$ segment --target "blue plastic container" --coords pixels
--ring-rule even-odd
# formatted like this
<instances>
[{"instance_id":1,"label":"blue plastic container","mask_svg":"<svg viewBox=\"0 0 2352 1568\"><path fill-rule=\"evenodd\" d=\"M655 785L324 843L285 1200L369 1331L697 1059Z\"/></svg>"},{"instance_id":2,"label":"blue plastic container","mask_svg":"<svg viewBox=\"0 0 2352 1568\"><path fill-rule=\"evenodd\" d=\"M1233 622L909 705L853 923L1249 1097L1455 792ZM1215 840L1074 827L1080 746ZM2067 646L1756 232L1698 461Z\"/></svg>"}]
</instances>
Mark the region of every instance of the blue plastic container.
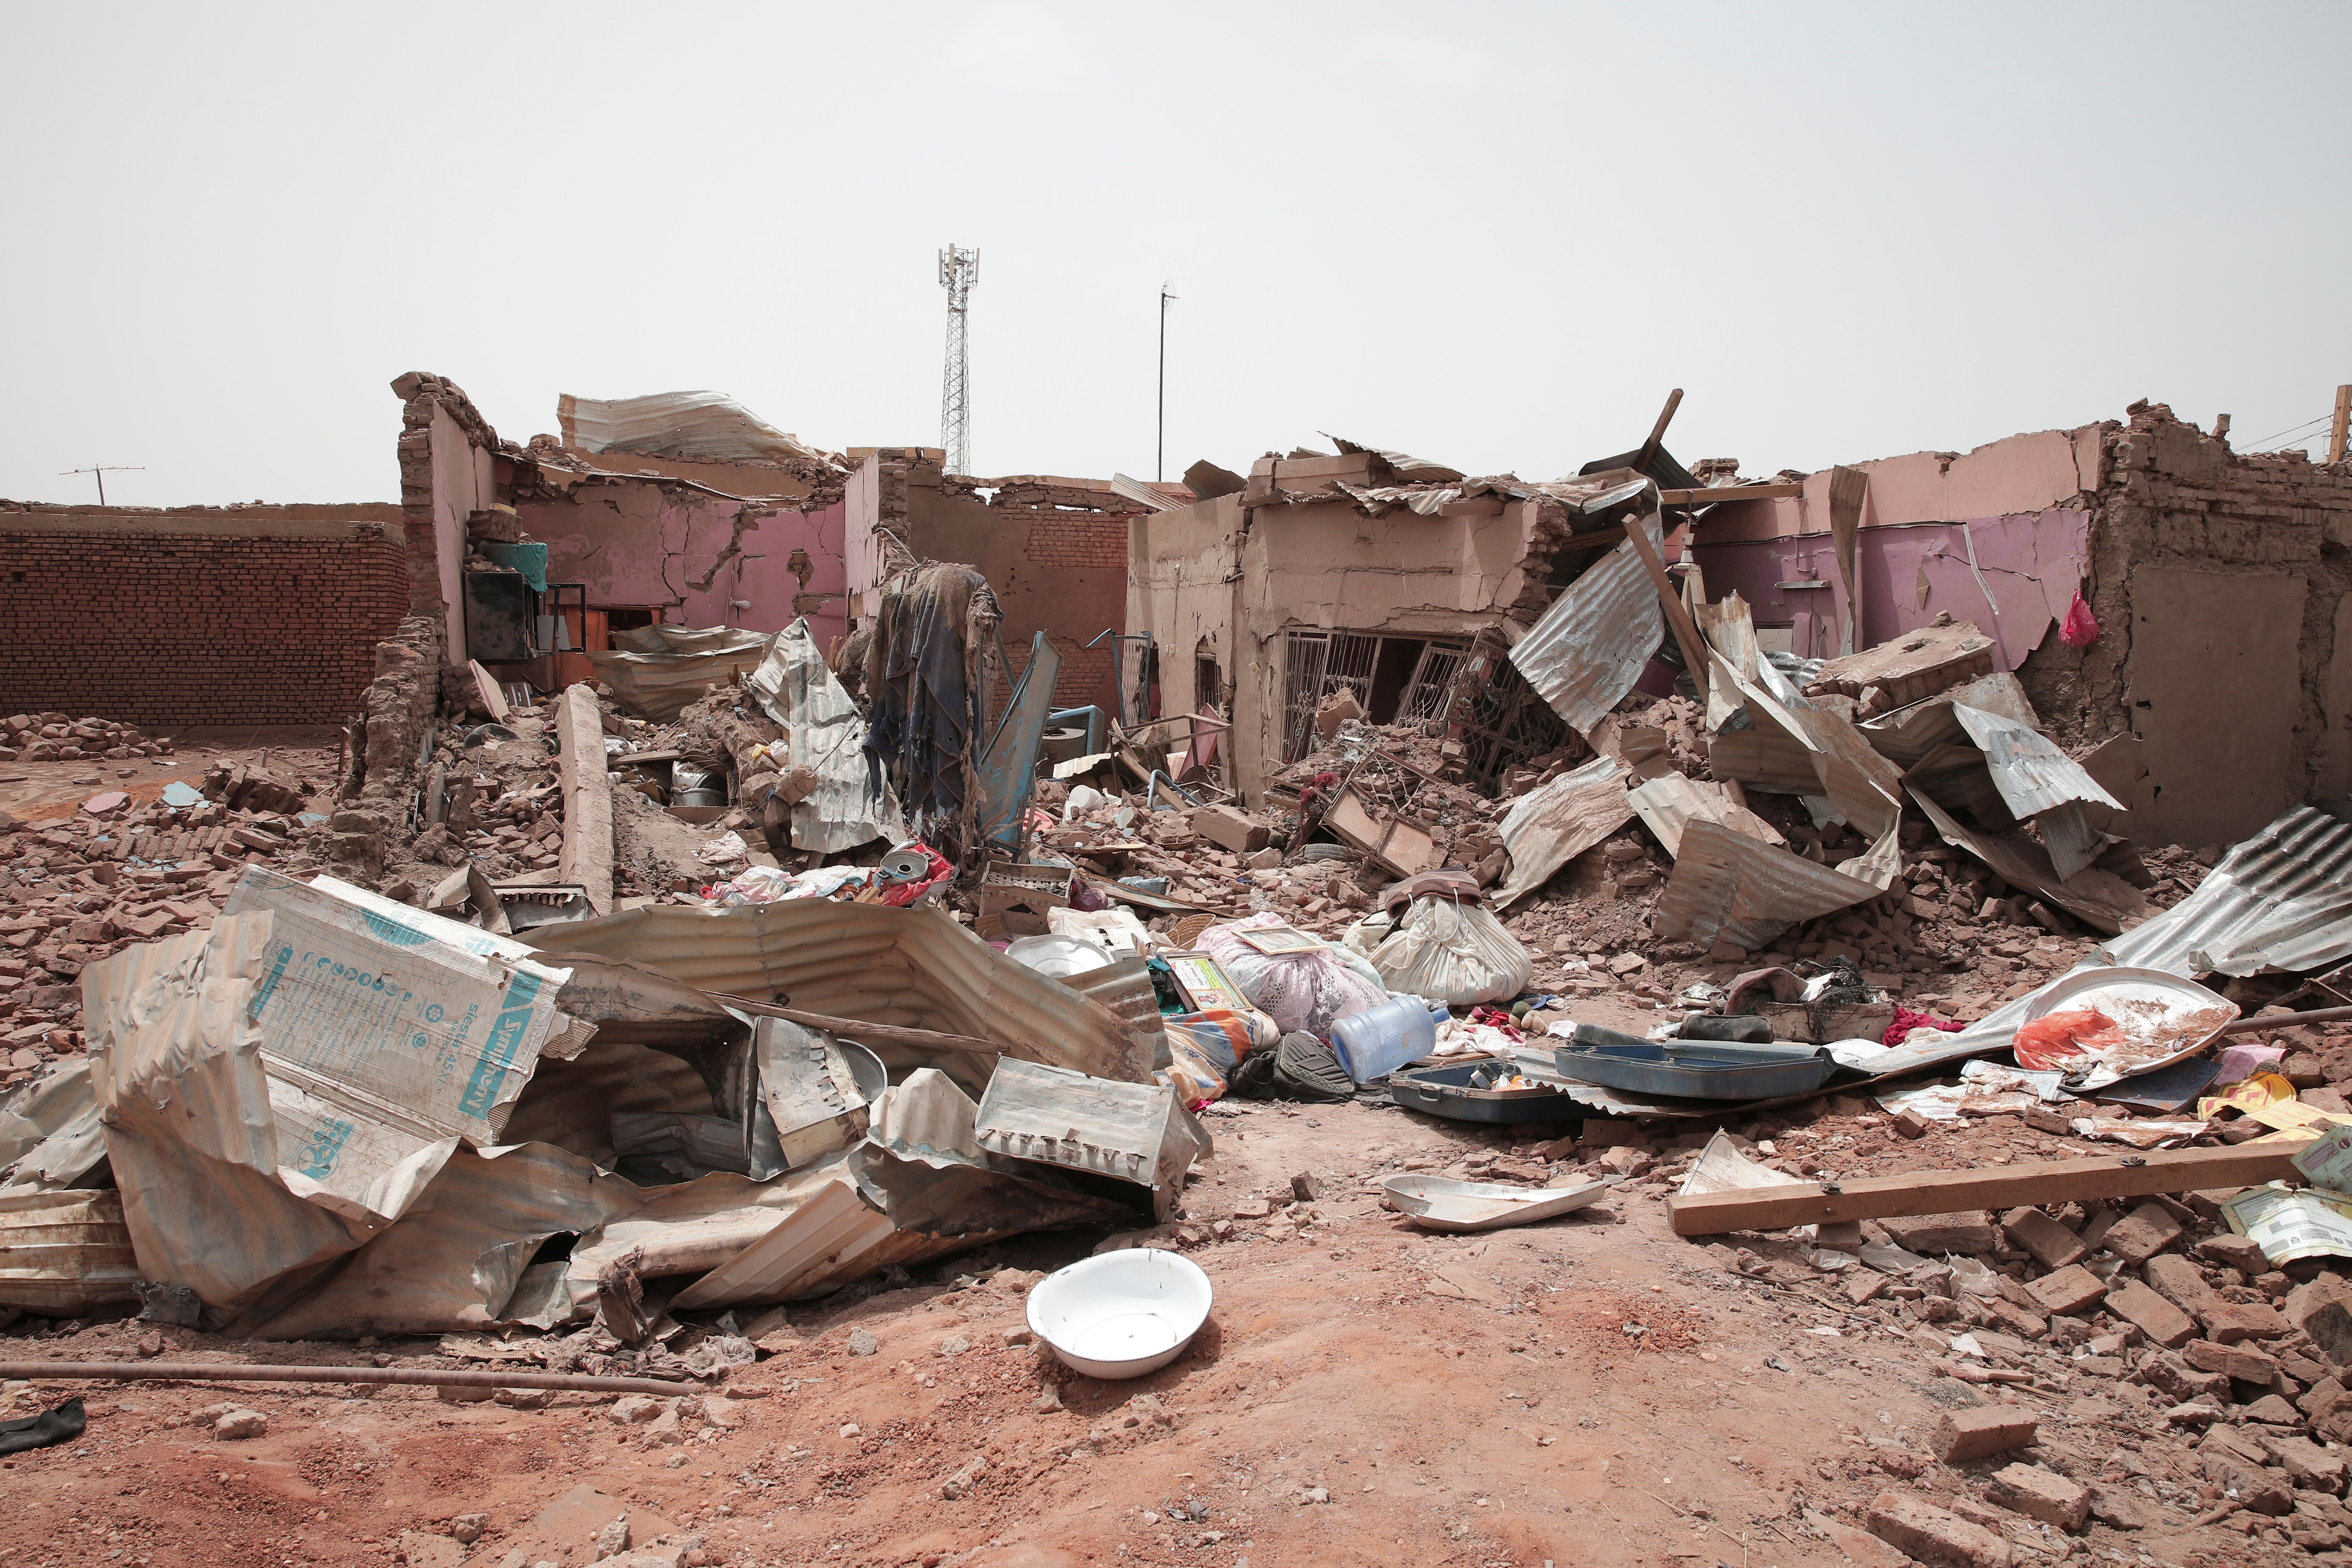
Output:
<instances>
[{"instance_id":1,"label":"blue plastic container","mask_svg":"<svg viewBox=\"0 0 2352 1568\"><path fill-rule=\"evenodd\" d=\"M1332 1026L1331 1047L1343 1069L1359 1084L1379 1079L1433 1052L1436 1027L1449 1017L1448 1009L1411 995L1393 995L1387 1003L1339 1019Z\"/></svg>"}]
</instances>

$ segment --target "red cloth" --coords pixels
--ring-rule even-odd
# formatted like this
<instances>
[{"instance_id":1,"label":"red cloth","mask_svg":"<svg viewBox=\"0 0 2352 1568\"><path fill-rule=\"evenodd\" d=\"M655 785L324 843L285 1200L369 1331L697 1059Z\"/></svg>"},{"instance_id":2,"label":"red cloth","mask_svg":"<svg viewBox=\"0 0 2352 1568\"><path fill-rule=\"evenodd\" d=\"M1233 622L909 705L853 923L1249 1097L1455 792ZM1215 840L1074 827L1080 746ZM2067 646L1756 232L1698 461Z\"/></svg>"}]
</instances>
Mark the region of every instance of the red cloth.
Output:
<instances>
[{"instance_id":1,"label":"red cloth","mask_svg":"<svg viewBox=\"0 0 2352 1568\"><path fill-rule=\"evenodd\" d=\"M1508 1010L1489 1005L1482 1005L1473 1009L1469 1022L1491 1026L1502 1031L1515 1043L1525 1043L1526 1034L1514 1021Z\"/></svg>"},{"instance_id":2,"label":"red cloth","mask_svg":"<svg viewBox=\"0 0 2352 1568\"><path fill-rule=\"evenodd\" d=\"M1958 1031L1962 1026L1959 1023L1939 1020L1929 1015L1906 1008L1897 1004L1895 1019L1882 1036L1881 1044L1889 1047L1900 1045L1915 1029L1925 1028L1950 1032Z\"/></svg>"},{"instance_id":3,"label":"red cloth","mask_svg":"<svg viewBox=\"0 0 2352 1568\"><path fill-rule=\"evenodd\" d=\"M893 907L906 907L934 887L953 876L955 867L927 845L916 840L903 847L920 852L928 858L929 872L923 879L901 884L884 894L881 903Z\"/></svg>"},{"instance_id":4,"label":"red cloth","mask_svg":"<svg viewBox=\"0 0 2352 1568\"><path fill-rule=\"evenodd\" d=\"M2100 629L2086 601L2078 587L2061 623L2059 635L2064 643L2074 647L2088 647L2099 640Z\"/></svg>"},{"instance_id":5,"label":"red cloth","mask_svg":"<svg viewBox=\"0 0 2352 1568\"><path fill-rule=\"evenodd\" d=\"M2084 1007L2050 1014L2020 1026L2012 1041L2012 1049L2019 1065L2032 1070L2049 1070L2065 1058L2126 1044L2126 1037L2112 1018L2095 1008Z\"/></svg>"}]
</instances>

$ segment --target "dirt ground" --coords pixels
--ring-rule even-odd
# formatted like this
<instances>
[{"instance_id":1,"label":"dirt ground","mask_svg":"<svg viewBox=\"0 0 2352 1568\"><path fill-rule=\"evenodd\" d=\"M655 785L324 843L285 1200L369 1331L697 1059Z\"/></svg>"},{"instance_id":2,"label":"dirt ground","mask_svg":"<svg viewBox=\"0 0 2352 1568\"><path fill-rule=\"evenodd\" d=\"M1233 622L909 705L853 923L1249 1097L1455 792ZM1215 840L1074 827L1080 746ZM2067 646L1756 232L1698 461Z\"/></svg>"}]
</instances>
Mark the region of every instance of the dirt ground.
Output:
<instances>
[{"instance_id":1,"label":"dirt ground","mask_svg":"<svg viewBox=\"0 0 2352 1568\"><path fill-rule=\"evenodd\" d=\"M1129 1384L1082 1379L1009 1338L1036 1275L1089 1251L1101 1231L1036 1237L943 1263L926 1279L808 1304L684 1422L623 1426L611 1396L561 1395L544 1411L443 1402L421 1388L354 1398L331 1385L11 1384L2 1415L25 1415L70 1390L89 1394L89 1427L79 1444L2 1458L4 1568L113 1563L159 1567L587 1563L594 1526L625 1507L636 1543L686 1548L658 1560L739 1564L1433 1564L1778 1568L1905 1561L1856 1527L1871 1497L1894 1483L1948 1503L2004 1461L1938 1467L1923 1442L1938 1410L1997 1399L2026 1405L2042 1422L2035 1458L2079 1478L2137 1485L2161 1524L2021 1545L2020 1563L2063 1557L2205 1567L2288 1559L2284 1544L2190 1520L2203 1495L2173 1482L2168 1437L2143 1389L2037 1358L2032 1385L1981 1389L1940 1376L1925 1327L1850 1311L1833 1277L1811 1278L1788 1244L1748 1236L1703 1246L1671 1235L1664 1205L1676 1154L1585 1211L1540 1226L1464 1237L1427 1234L1379 1206L1374 1179L1396 1169L1454 1171L1527 1153L1526 1133L1454 1125L1388 1108L1226 1103L1205 1117L1218 1145L1186 1193L1185 1219L1204 1230L1264 1195L1282 1203L1192 1251L1218 1292L1210 1325L1171 1367ZM1871 1172L2090 1150L2002 1117L1895 1142L1876 1121L1790 1111L1769 1126L1783 1157ZM167 1359L454 1365L435 1340L352 1345L233 1342L125 1321L24 1331L0 1339L5 1355L133 1360L142 1336ZM221 1442L187 1415L227 1401L268 1415L265 1436ZM1317 1177L1322 1195L1285 1218L1294 1174ZM1578 1016L1624 1025L1633 1016L1606 1002L1580 1005ZM461 1547L450 1521L486 1514L481 1539Z\"/></svg>"}]
</instances>

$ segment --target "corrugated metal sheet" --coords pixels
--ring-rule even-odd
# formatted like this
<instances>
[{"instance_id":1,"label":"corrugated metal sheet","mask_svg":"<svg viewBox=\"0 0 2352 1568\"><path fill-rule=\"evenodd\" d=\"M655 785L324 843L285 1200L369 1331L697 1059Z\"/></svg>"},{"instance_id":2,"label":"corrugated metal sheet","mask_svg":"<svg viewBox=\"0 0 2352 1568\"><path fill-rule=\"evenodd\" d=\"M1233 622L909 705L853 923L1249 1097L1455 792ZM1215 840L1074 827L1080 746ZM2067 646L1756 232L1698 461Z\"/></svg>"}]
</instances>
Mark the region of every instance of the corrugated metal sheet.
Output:
<instances>
[{"instance_id":1,"label":"corrugated metal sheet","mask_svg":"<svg viewBox=\"0 0 2352 1568\"><path fill-rule=\"evenodd\" d=\"M2189 898L2109 941L2053 984L2084 970L2112 964L2154 969L2189 977L2214 973L2241 976L2272 970L2304 973L2326 969L2352 956L2352 823L2308 806L2296 806L2231 851ZM1881 1072L1912 1071L2006 1048L2034 999L2030 995L2004 1005L1966 1030L1928 1038L1923 1030L1878 1063Z\"/></svg>"},{"instance_id":2,"label":"corrugated metal sheet","mask_svg":"<svg viewBox=\"0 0 2352 1568\"><path fill-rule=\"evenodd\" d=\"M140 1277L119 1193L110 1191L0 1192L0 1304L54 1317L74 1316L107 1304L138 1300L132 1282Z\"/></svg>"},{"instance_id":3,"label":"corrugated metal sheet","mask_svg":"<svg viewBox=\"0 0 2352 1568\"><path fill-rule=\"evenodd\" d=\"M75 1187L105 1159L104 1138L92 1088L89 1058L85 1057L57 1065L47 1076L24 1089L0 1112L0 1172L10 1184L52 1189Z\"/></svg>"},{"instance_id":4,"label":"corrugated metal sheet","mask_svg":"<svg viewBox=\"0 0 2352 1568\"><path fill-rule=\"evenodd\" d=\"M833 461L832 457L765 423L731 397L712 390L666 393L623 399L596 399L561 394L558 413L564 447L593 453L632 453L707 462L771 462L791 458Z\"/></svg>"},{"instance_id":5,"label":"corrugated metal sheet","mask_svg":"<svg viewBox=\"0 0 2352 1568\"><path fill-rule=\"evenodd\" d=\"M1029 658L994 731L974 766L980 786L978 833L1011 850L1020 844L1022 816L1033 796L1037 752L1046 723L1062 660L1043 630L1034 633Z\"/></svg>"},{"instance_id":6,"label":"corrugated metal sheet","mask_svg":"<svg viewBox=\"0 0 2352 1568\"><path fill-rule=\"evenodd\" d=\"M730 683L736 675L756 668L767 654L768 635L738 627L699 628L652 626L621 634L615 640L636 638L637 646L583 655L613 690L615 700L630 713L659 722L672 721L686 706L700 699L708 683Z\"/></svg>"},{"instance_id":7,"label":"corrugated metal sheet","mask_svg":"<svg viewBox=\"0 0 2352 1568\"><path fill-rule=\"evenodd\" d=\"M2126 808L2053 742L2034 730L2006 716L1956 701L1951 708L1956 719L1984 753L1995 785L2013 814L2022 821L2073 801Z\"/></svg>"},{"instance_id":8,"label":"corrugated metal sheet","mask_svg":"<svg viewBox=\"0 0 2352 1568\"><path fill-rule=\"evenodd\" d=\"M1610 551L1565 588L1535 626L1508 650L1511 662L1570 727L1582 734L1593 729L1631 690L1665 636L1656 589L1630 539ZM1655 549L1663 550L1663 531L1656 512L1643 521Z\"/></svg>"},{"instance_id":9,"label":"corrugated metal sheet","mask_svg":"<svg viewBox=\"0 0 2352 1568\"><path fill-rule=\"evenodd\" d=\"M1628 791L1629 802L1671 858L1677 856L1684 829L1691 819L1710 820L1763 843L1785 846L1785 838L1765 820L1727 798L1725 784L1696 782L1678 773L1666 773Z\"/></svg>"},{"instance_id":10,"label":"corrugated metal sheet","mask_svg":"<svg viewBox=\"0 0 2352 1568\"><path fill-rule=\"evenodd\" d=\"M1603 754L1538 787L1515 802L1497 827L1511 859L1509 874L1492 894L1496 909L1506 908L1538 889L1571 858L1614 833L1635 815L1625 791L1630 773L1616 759Z\"/></svg>"},{"instance_id":11,"label":"corrugated metal sheet","mask_svg":"<svg viewBox=\"0 0 2352 1568\"><path fill-rule=\"evenodd\" d=\"M1797 855L1746 837L1710 820L1694 818L1685 825L1678 856L1653 917L1653 931L1659 938L1713 945L1721 940L1754 952L1764 948L1790 925L1877 897L1881 889Z\"/></svg>"},{"instance_id":12,"label":"corrugated metal sheet","mask_svg":"<svg viewBox=\"0 0 2352 1568\"><path fill-rule=\"evenodd\" d=\"M1866 721L1858 727L1875 750L1906 769L1922 761L1938 746L1962 738L1966 733L1952 710L1958 702L2032 727L2040 721L2017 676L2006 671L1999 671Z\"/></svg>"},{"instance_id":13,"label":"corrugated metal sheet","mask_svg":"<svg viewBox=\"0 0 2352 1568\"><path fill-rule=\"evenodd\" d=\"M1158 1060L1164 1033L1157 995L1145 960L1132 955L1097 969L1061 978L1056 982L1096 1001L1118 1018L1138 1055Z\"/></svg>"},{"instance_id":14,"label":"corrugated metal sheet","mask_svg":"<svg viewBox=\"0 0 2352 1568\"><path fill-rule=\"evenodd\" d=\"M896 844L908 835L899 807L887 782L874 794L868 762L861 749L866 736L866 723L828 667L803 616L775 637L762 662L750 674L746 683L772 720L787 730L788 765L813 769L820 781L813 794L792 807L791 828L794 847L828 853L841 852L885 837Z\"/></svg>"},{"instance_id":15,"label":"corrugated metal sheet","mask_svg":"<svg viewBox=\"0 0 2352 1568\"><path fill-rule=\"evenodd\" d=\"M726 909L651 905L599 920L533 928L529 936L545 942L548 954L580 952L635 961L704 990L763 1001L789 996L793 1007L830 1015L977 1037L999 1043L1006 1055L1133 1083L1150 1079L1150 1058L1139 1061L1119 1019L1099 1005L992 950L939 910L804 900ZM919 1065L939 1065L963 1081L956 1061L930 1062L906 1050L878 1049L895 1072Z\"/></svg>"}]
</instances>

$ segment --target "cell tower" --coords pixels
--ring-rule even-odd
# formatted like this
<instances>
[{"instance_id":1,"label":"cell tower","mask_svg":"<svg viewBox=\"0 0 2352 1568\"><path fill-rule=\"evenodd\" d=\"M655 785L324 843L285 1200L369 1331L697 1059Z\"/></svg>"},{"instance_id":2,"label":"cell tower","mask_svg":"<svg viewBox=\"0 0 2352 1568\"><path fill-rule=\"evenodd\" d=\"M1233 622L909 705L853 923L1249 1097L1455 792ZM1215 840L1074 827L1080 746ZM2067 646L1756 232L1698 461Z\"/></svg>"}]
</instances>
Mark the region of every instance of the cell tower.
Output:
<instances>
[{"instance_id":1,"label":"cell tower","mask_svg":"<svg viewBox=\"0 0 2352 1568\"><path fill-rule=\"evenodd\" d=\"M941 437L947 473L970 473L970 439L967 376L967 319L971 291L977 282L978 248L961 249L951 245L939 253L939 279L950 295L941 411Z\"/></svg>"}]
</instances>

